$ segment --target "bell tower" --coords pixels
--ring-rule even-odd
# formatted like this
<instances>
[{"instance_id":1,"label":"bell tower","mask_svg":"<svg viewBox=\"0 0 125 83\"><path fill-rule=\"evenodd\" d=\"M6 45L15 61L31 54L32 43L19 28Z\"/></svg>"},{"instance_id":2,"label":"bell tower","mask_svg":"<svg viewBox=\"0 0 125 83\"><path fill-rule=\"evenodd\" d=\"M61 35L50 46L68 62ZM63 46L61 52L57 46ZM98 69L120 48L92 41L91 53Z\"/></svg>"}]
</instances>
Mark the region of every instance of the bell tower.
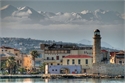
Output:
<instances>
[{"instance_id":1,"label":"bell tower","mask_svg":"<svg viewBox=\"0 0 125 83\"><path fill-rule=\"evenodd\" d=\"M94 35L93 40L94 38L93 45L93 63L100 63L101 61L101 39L100 32L97 28L95 31L94 29Z\"/></svg>"}]
</instances>

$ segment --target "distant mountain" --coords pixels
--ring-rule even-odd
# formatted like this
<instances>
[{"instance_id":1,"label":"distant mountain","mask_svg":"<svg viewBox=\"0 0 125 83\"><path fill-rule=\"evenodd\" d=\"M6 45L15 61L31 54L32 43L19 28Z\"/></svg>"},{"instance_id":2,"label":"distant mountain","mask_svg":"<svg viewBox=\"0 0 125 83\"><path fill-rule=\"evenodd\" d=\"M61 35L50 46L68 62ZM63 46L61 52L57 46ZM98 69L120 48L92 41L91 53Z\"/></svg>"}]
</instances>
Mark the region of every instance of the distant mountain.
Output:
<instances>
[{"instance_id":1,"label":"distant mountain","mask_svg":"<svg viewBox=\"0 0 125 83\"><path fill-rule=\"evenodd\" d=\"M77 42L78 43L79 43L87 45L92 45L92 41L86 40L87 39L83 39Z\"/></svg>"},{"instance_id":2,"label":"distant mountain","mask_svg":"<svg viewBox=\"0 0 125 83\"><path fill-rule=\"evenodd\" d=\"M85 39L82 40L77 42L78 43L84 44L87 45L93 45L93 42ZM114 48L109 44L107 42L101 41L101 47L112 48L110 49Z\"/></svg>"},{"instance_id":3,"label":"distant mountain","mask_svg":"<svg viewBox=\"0 0 125 83\"><path fill-rule=\"evenodd\" d=\"M20 7L18 10L13 13L13 16L20 17L25 17L29 18L33 20L38 20L46 18L42 15L38 13L38 12L31 8L27 6L23 6L25 7Z\"/></svg>"},{"instance_id":4,"label":"distant mountain","mask_svg":"<svg viewBox=\"0 0 125 83\"><path fill-rule=\"evenodd\" d=\"M12 13L18 10L17 8L11 5L7 5L1 8L0 9L1 14L1 18L4 18L8 16L12 16Z\"/></svg>"},{"instance_id":5,"label":"distant mountain","mask_svg":"<svg viewBox=\"0 0 125 83\"><path fill-rule=\"evenodd\" d=\"M49 18L50 16L50 18L56 15L55 13L49 12L45 12L39 11L37 12L44 16Z\"/></svg>"},{"instance_id":6,"label":"distant mountain","mask_svg":"<svg viewBox=\"0 0 125 83\"><path fill-rule=\"evenodd\" d=\"M94 11L84 10L80 12L74 12L70 13L66 12L66 13L61 12L55 13L51 12L37 11L32 8L26 6L22 7L15 8L15 7L11 5L7 5L5 6L0 9L2 19L3 18L4 18L8 16L10 16L22 18L28 18L35 21L39 21L44 20L46 24L47 22L52 23L69 23L76 24L81 22L81 24L84 24L84 22L88 23L89 22L96 22L97 20L97 23L123 23L124 21L124 19L123 19L121 14L118 12L106 10L98 9Z\"/></svg>"}]
</instances>

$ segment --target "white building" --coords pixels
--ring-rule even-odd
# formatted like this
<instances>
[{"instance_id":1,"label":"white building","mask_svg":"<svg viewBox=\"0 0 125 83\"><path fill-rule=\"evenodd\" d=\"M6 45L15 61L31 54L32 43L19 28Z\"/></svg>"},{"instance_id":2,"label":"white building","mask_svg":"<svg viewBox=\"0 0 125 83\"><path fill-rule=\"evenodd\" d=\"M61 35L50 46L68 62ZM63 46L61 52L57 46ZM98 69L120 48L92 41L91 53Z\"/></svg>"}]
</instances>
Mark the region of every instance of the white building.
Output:
<instances>
[{"instance_id":1,"label":"white building","mask_svg":"<svg viewBox=\"0 0 125 83\"><path fill-rule=\"evenodd\" d=\"M48 69L49 69L49 74L80 74L82 71L82 69L80 65L50 65Z\"/></svg>"}]
</instances>

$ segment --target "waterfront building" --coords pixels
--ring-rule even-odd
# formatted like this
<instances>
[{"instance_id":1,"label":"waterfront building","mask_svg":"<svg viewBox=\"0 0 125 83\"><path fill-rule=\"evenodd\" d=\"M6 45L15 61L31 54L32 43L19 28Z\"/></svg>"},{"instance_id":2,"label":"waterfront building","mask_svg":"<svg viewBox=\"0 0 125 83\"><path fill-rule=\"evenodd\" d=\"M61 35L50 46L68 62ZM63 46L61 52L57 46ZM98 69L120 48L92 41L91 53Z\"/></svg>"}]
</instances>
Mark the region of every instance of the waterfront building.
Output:
<instances>
[{"instance_id":1,"label":"waterfront building","mask_svg":"<svg viewBox=\"0 0 125 83\"><path fill-rule=\"evenodd\" d=\"M110 52L110 63L115 64L115 59L116 53L119 53L115 51L112 52Z\"/></svg>"},{"instance_id":2,"label":"waterfront building","mask_svg":"<svg viewBox=\"0 0 125 83\"><path fill-rule=\"evenodd\" d=\"M25 70L27 71L31 71L33 67L33 60L31 55L27 55L25 53L23 56L23 68L27 69Z\"/></svg>"},{"instance_id":3,"label":"waterfront building","mask_svg":"<svg viewBox=\"0 0 125 83\"><path fill-rule=\"evenodd\" d=\"M71 55L69 54L74 55L78 55L87 54L91 56L92 54L92 48L90 47L79 47L75 44L41 44L41 50L43 50L42 59L43 57L43 62L48 64L49 65L63 65L63 58L66 56Z\"/></svg>"},{"instance_id":4,"label":"waterfront building","mask_svg":"<svg viewBox=\"0 0 125 83\"><path fill-rule=\"evenodd\" d=\"M123 51L119 51L121 52L116 53L115 59L115 63L118 64L125 64L125 52Z\"/></svg>"},{"instance_id":5,"label":"waterfront building","mask_svg":"<svg viewBox=\"0 0 125 83\"><path fill-rule=\"evenodd\" d=\"M48 73L51 74L80 74L82 71L81 65L51 65L49 66L48 67Z\"/></svg>"},{"instance_id":6,"label":"waterfront building","mask_svg":"<svg viewBox=\"0 0 125 83\"><path fill-rule=\"evenodd\" d=\"M125 60L124 56L125 58L125 52L124 51L120 51L118 52L114 52L110 53L111 55L111 57L110 62L116 64L124 64Z\"/></svg>"},{"instance_id":7,"label":"waterfront building","mask_svg":"<svg viewBox=\"0 0 125 83\"><path fill-rule=\"evenodd\" d=\"M23 60L22 55L20 51L20 50L13 48L5 46L1 46L3 47L0 47L0 56L1 62L6 60L7 58L12 56L15 57L16 63L17 61L18 66L22 66L22 62L23 64L22 60L23 62L22 58Z\"/></svg>"},{"instance_id":8,"label":"waterfront building","mask_svg":"<svg viewBox=\"0 0 125 83\"><path fill-rule=\"evenodd\" d=\"M91 70L89 69L92 68L92 56L86 55L67 55L69 56L65 56L63 59L63 65L78 65L76 66L80 65L82 70L81 74L82 73L85 73Z\"/></svg>"}]
</instances>

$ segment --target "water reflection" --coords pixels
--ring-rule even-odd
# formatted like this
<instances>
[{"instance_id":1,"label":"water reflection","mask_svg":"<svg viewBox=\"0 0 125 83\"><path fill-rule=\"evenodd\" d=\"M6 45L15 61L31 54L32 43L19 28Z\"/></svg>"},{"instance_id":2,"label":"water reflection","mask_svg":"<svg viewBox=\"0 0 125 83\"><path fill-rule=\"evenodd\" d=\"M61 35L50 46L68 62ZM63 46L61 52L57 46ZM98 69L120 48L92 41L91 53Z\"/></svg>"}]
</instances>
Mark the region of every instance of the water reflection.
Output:
<instances>
[{"instance_id":1,"label":"water reflection","mask_svg":"<svg viewBox=\"0 0 125 83\"><path fill-rule=\"evenodd\" d=\"M109 78L105 79L107 78L103 79L95 79L89 78L75 79L49 79L35 78L17 78L19 79L15 78L16 79L9 78L11 79L0 79L0 83L125 83L124 81L125 81L124 79L115 79L111 78L113 79L110 78L108 79Z\"/></svg>"},{"instance_id":2,"label":"water reflection","mask_svg":"<svg viewBox=\"0 0 125 83\"><path fill-rule=\"evenodd\" d=\"M33 79L29 78L25 79L24 78L23 83L33 83Z\"/></svg>"},{"instance_id":3,"label":"water reflection","mask_svg":"<svg viewBox=\"0 0 125 83\"><path fill-rule=\"evenodd\" d=\"M45 83L48 83L49 79L45 79Z\"/></svg>"}]
</instances>

